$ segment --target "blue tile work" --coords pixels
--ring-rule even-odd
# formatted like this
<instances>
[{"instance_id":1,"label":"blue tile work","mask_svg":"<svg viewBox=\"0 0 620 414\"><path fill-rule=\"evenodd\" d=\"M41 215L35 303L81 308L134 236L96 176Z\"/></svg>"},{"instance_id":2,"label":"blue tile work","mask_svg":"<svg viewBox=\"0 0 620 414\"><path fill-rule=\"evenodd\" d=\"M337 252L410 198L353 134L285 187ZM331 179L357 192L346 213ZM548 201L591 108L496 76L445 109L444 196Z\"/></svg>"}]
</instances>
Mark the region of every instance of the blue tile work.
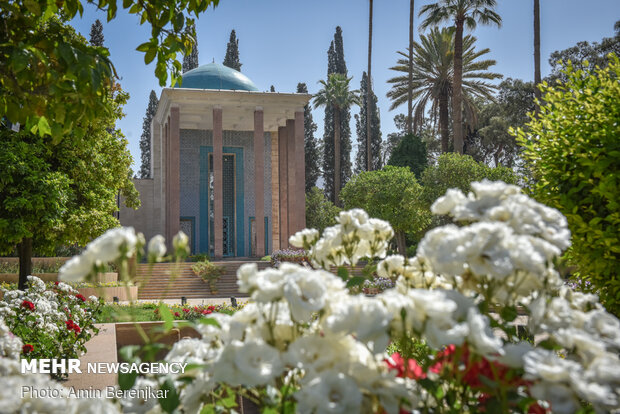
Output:
<instances>
[{"instance_id":1,"label":"blue tile work","mask_svg":"<svg viewBox=\"0 0 620 414\"><path fill-rule=\"evenodd\" d=\"M203 156L207 159L207 152L202 153L202 147L212 146L212 131L181 129L180 149L180 198L181 216L191 216L196 217L196 242L197 250L201 252L208 252L208 239L202 240L200 234L208 234L208 220L201 220L201 203L200 196L202 192L207 193L208 185L207 180L208 174L206 162L202 165L201 160ZM255 215L254 178L254 164L253 131L223 131L223 147L235 147L243 149L243 163L236 166L243 170L243 218L240 214L238 218L242 220L241 227L237 222L237 226L244 229L249 217ZM271 197L271 134L267 132L265 136L265 173L264 177L265 189L264 193L265 203L265 213L270 223L272 206ZM241 250L247 254L249 247L249 238L245 236L248 231L244 231L244 243L243 250L237 246L238 255ZM272 246L271 231L265 231L268 235L268 246ZM208 206L206 198L202 206ZM203 217L208 217L206 209ZM201 176L205 178L201 183ZM240 210L239 204L236 209Z\"/></svg>"}]
</instances>

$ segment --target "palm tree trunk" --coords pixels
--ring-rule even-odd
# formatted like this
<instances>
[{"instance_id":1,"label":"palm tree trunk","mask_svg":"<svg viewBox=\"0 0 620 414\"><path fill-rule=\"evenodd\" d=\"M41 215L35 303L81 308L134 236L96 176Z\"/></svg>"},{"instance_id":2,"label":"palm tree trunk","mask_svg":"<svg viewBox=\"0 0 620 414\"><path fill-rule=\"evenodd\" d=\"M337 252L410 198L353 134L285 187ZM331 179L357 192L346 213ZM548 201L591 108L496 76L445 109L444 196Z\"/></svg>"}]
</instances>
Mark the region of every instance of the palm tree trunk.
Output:
<instances>
[{"instance_id":1,"label":"palm tree trunk","mask_svg":"<svg viewBox=\"0 0 620 414\"><path fill-rule=\"evenodd\" d=\"M372 114L371 107L372 103L371 98L372 95L371 70L372 42L372 32L373 10L373 0L369 0L369 32L368 55L368 71L367 94L366 116L367 138L367 171L371 171L372 169L371 135L371 126Z\"/></svg>"},{"instance_id":2,"label":"palm tree trunk","mask_svg":"<svg viewBox=\"0 0 620 414\"><path fill-rule=\"evenodd\" d=\"M535 71L534 78L535 88L534 92L537 99L541 99L541 93L537 86L541 83L540 49L540 9L539 0L534 0L534 55ZM539 107L540 106L536 105L536 112L539 112Z\"/></svg>"},{"instance_id":3,"label":"palm tree trunk","mask_svg":"<svg viewBox=\"0 0 620 414\"><path fill-rule=\"evenodd\" d=\"M454 142L454 151L460 154L463 154L463 139L462 116L462 64L463 42L463 29L464 21L461 19L456 19L456 25L454 51L453 91L453 120Z\"/></svg>"},{"instance_id":4,"label":"palm tree trunk","mask_svg":"<svg viewBox=\"0 0 620 414\"><path fill-rule=\"evenodd\" d=\"M441 139L441 152L446 154L449 150L449 105L447 93L441 93L439 100L439 119Z\"/></svg>"},{"instance_id":5,"label":"palm tree trunk","mask_svg":"<svg viewBox=\"0 0 620 414\"><path fill-rule=\"evenodd\" d=\"M334 203L338 206L340 206L339 195L341 182L340 159L340 109L334 105Z\"/></svg>"},{"instance_id":6,"label":"palm tree trunk","mask_svg":"<svg viewBox=\"0 0 620 414\"><path fill-rule=\"evenodd\" d=\"M408 70L408 92L407 98L408 106L407 129L407 134L413 134L413 105L412 98L413 76L413 41L414 31L413 33L414 25L414 0L410 0L409 32L409 52L408 61L409 65Z\"/></svg>"},{"instance_id":7,"label":"palm tree trunk","mask_svg":"<svg viewBox=\"0 0 620 414\"><path fill-rule=\"evenodd\" d=\"M27 276L31 275L32 271L32 238L26 238L21 241L18 245L19 261L19 267L18 290L25 290L27 283Z\"/></svg>"}]
</instances>

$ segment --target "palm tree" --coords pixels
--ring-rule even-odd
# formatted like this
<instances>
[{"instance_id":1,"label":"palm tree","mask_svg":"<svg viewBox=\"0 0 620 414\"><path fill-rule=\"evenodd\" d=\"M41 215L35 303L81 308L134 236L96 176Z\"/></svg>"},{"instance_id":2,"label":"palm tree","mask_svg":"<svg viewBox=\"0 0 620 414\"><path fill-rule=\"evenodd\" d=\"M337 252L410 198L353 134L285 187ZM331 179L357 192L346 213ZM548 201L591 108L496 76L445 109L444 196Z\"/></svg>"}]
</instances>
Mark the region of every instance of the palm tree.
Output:
<instances>
[{"instance_id":1,"label":"palm tree","mask_svg":"<svg viewBox=\"0 0 620 414\"><path fill-rule=\"evenodd\" d=\"M456 152L463 154L462 101L461 88L463 69L463 31L465 26L471 30L475 29L477 23L501 25L501 17L493 9L497 4L496 0L439 0L437 3L426 5L421 8L419 15L427 15L421 26L421 30L445 22L454 21L454 62L453 89L454 93L452 102L454 138L454 147Z\"/></svg>"},{"instance_id":2,"label":"palm tree","mask_svg":"<svg viewBox=\"0 0 620 414\"><path fill-rule=\"evenodd\" d=\"M534 54L535 68L534 81L535 85L534 93L536 98L541 99L541 92L538 87L541 82L540 50L540 9L539 0L534 0ZM536 104L536 111L537 113L540 107Z\"/></svg>"},{"instance_id":3,"label":"palm tree","mask_svg":"<svg viewBox=\"0 0 620 414\"><path fill-rule=\"evenodd\" d=\"M372 45L372 31L373 9L373 0L369 0L369 32L368 55L368 81L366 98L367 102L366 109L366 118L367 134L366 138L367 150L367 171L371 171L372 167L371 138L371 121L372 89L371 67Z\"/></svg>"},{"instance_id":4,"label":"palm tree","mask_svg":"<svg viewBox=\"0 0 620 414\"><path fill-rule=\"evenodd\" d=\"M406 101L408 93L411 92L415 101L413 123L416 134L418 125L422 124L425 118L427 104L431 104L430 111L431 119L439 119L442 152L449 151L449 128L450 104L454 99L453 86L454 28L433 28L428 35L420 35L420 43L414 42L413 63L410 63L406 53L398 52L402 57L391 70L405 73L387 81L393 85L387 96L392 100L391 111ZM467 34L463 40L463 81L461 85L461 94L463 98L463 107L468 124L474 125L476 120L476 108L472 100L478 97L493 99L492 93L497 87L485 81L502 78L500 74L488 72L488 68L496 64L495 60L477 60L481 57L489 53L490 49L475 50L476 37ZM413 65L413 87L409 91L407 71Z\"/></svg>"},{"instance_id":5,"label":"palm tree","mask_svg":"<svg viewBox=\"0 0 620 414\"><path fill-rule=\"evenodd\" d=\"M359 90L350 90L350 82L352 78L347 78L345 74L334 73L329 75L327 83L322 79L318 82L322 85L322 89L314 96L313 104L315 109L319 107L330 105L333 107L334 115L334 202L339 206L339 195L341 183L340 160L340 123L341 111L346 109L353 105L360 105L360 101Z\"/></svg>"},{"instance_id":6,"label":"palm tree","mask_svg":"<svg viewBox=\"0 0 620 414\"><path fill-rule=\"evenodd\" d=\"M409 44L408 48L409 54L408 59L409 63L408 74L408 95L407 130L407 134L411 135L413 132L413 99L412 95L413 79L413 69L412 65L413 60L414 38L414 0L410 0L409 32Z\"/></svg>"}]
</instances>

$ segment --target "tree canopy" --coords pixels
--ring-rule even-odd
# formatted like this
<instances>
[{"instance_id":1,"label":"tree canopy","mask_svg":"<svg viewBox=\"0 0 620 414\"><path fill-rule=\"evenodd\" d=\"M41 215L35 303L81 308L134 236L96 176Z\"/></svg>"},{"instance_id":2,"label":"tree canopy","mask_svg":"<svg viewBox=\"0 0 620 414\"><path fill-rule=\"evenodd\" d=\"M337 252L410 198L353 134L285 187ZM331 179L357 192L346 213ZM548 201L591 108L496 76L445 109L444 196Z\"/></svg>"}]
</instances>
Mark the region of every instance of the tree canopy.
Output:
<instances>
[{"instance_id":1,"label":"tree canopy","mask_svg":"<svg viewBox=\"0 0 620 414\"><path fill-rule=\"evenodd\" d=\"M29 132L52 136L57 143L68 133L80 139L85 132L82 125L93 120L109 109L107 98L111 80L116 74L107 49L86 44L72 36L73 30L62 23L57 16L68 20L83 12L85 2L78 0L47 1L43 0L0 0L0 71L0 118L5 117L12 123L20 123ZM151 26L150 39L138 46L137 50L144 53L145 64L156 60L155 74L162 86L166 85L169 75L173 86L181 74L181 64L176 58L178 52L182 53L191 47L192 39L182 30L210 6L216 6L220 0L165 0L156 2L152 0L125 0L120 6L139 18L139 22ZM107 13L108 22L116 17L119 5L116 0L102 0L97 3L98 8Z\"/></svg>"},{"instance_id":2,"label":"tree canopy","mask_svg":"<svg viewBox=\"0 0 620 414\"><path fill-rule=\"evenodd\" d=\"M406 134L402 139L398 145L394 148L388 161L389 166L390 165L409 168L415 175L418 180L420 179L422 173L428 164L426 145L419 136Z\"/></svg>"},{"instance_id":3,"label":"tree canopy","mask_svg":"<svg viewBox=\"0 0 620 414\"><path fill-rule=\"evenodd\" d=\"M611 312L620 315L620 276L618 264L620 260L620 203L619 199L620 153L620 62L617 56L609 55L609 66L590 72L569 64L563 72L566 82L553 85L542 84L543 100L538 117L533 117L526 130L518 130L518 141L524 148L524 156L533 175L533 192L537 199L559 210L566 216L572 235L572 246L569 255L572 263L578 266L578 272L584 278L591 281L599 292L602 301Z\"/></svg>"},{"instance_id":4,"label":"tree canopy","mask_svg":"<svg viewBox=\"0 0 620 414\"><path fill-rule=\"evenodd\" d=\"M154 90L150 91L149 100L145 115L143 119L143 131L140 139L141 161L141 165L139 175L140 178L151 178L151 163L152 157L151 142L152 138L151 131L151 126L152 120L156 112L158 104L158 99Z\"/></svg>"},{"instance_id":5,"label":"tree canopy","mask_svg":"<svg viewBox=\"0 0 620 414\"><path fill-rule=\"evenodd\" d=\"M240 62L238 44L239 46L239 40L237 39L235 30L233 29L230 34L229 42L227 44L227 48L225 57L222 65L229 67L238 71L242 71L241 70L242 63Z\"/></svg>"},{"instance_id":6,"label":"tree canopy","mask_svg":"<svg viewBox=\"0 0 620 414\"><path fill-rule=\"evenodd\" d=\"M305 165L305 192L307 193L315 187L321 172L320 167L321 155L319 145L314 135L317 129L317 126L313 119L311 108L309 104L304 106L304 143ZM296 91L299 93L308 93L307 85L304 83L298 83Z\"/></svg>"}]
</instances>

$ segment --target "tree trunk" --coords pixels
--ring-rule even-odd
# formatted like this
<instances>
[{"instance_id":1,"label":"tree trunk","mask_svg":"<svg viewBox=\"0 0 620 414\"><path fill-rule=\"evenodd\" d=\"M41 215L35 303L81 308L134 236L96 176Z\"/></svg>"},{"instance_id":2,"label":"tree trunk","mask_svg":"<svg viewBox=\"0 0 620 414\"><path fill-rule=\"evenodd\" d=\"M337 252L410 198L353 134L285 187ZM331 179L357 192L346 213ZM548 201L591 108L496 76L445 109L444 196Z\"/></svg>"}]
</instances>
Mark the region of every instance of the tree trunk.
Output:
<instances>
[{"instance_id":1,"label":"tree trunk","mask_svg":"<svg viewBox=\"0 0 620 414\"><path fill-rule=\"evenodd\" d=\"M19 269L18 290L25 290L27 285L27 276L31 275L32 271L32 238L26 238L18 245L19 261Z\"/></svg>"},{"instance_id":2,"label":"tree trunk","mask_svg":"<svg viewBox=\"0 0 620 414\"><path fill-rule=\"evenodd\" d=\"M441 149L442 153L447 153L449 150L449 106L448 97L446 93L441 93L439 101L439 119L441 138Z\"/></svg>"},{"instance_id":3,"label":"tree trunk","mask_svg":"<svg viewBox=\"0 0 620 414\"><path fill-rule=\"evenodd\" d=\"M462 113L462 64L463 42L463 29L464 21L461 19L457 19L456 26L454 48L454 60L453 83L453 113L454 151L460 154L463 154L463 136Z\"/></svg>"},{"instance_id":4,"label":"tree trunk","mask_svg":"<svg viewBox=\"0 0 620 414\"><path fill-rule=\"evenodd\" d=\"M538 87L541 82L540 50L540 13L539 0L534 0L534 58L535 68L534 79L535 87L534 92L537 99L541 99L541 93ZM539 109L539 105L536 105L535 109L538 114Z\"/></svg>"},{"instance_id":5,"label":"tree trunk","mask_svg":"<svg viewBox=\"0 0 620 414\"><path fill-rule=\"evenodd\" d=\"M372 43L372 31L373 9L373 0L369 0L369 32L368 55L368 71L367 94L367 101L366 110L367 114L366 118L367 136L367 171L372 171L371 132L372 108L372 102L371 98L372 94L371 69Z\"/></svg>"},{"instance_id":6,"label":"tree trunk","mask_svg":"<svg viewBox=\"0 0 620 414\"><path fill-rule=\"evenodd\" d=\"M397 246L398 251L402 256L407 257L407 254L406 237L404 232L395 232L395 239Z\"/></svg>"},{"instance_id":7,"label":"tree trunk","mask_svg":"<svg viewBox=\"0 0 620 414\"><path fill-rule=\"evenodd\" d=\"M340 110L338 107L334 107L334 203L338 206L340 206L339 195L341 182L340 159Z\"/></svg>"},{"instance_id":8,"label":"tree trunk","mask_svg":"<svg viewBox=\"0 0 620 414\"><path fill-rule=\"evenodd\" d=\"M407 130L407 134L413 134L413 107L412 96L413 74L413 55L414 19L414 0L410 0L409 32L409 52L408 61L409 65L408 72L408 92L407 99L408 105Z\"/></svg>"}]
</instances>

